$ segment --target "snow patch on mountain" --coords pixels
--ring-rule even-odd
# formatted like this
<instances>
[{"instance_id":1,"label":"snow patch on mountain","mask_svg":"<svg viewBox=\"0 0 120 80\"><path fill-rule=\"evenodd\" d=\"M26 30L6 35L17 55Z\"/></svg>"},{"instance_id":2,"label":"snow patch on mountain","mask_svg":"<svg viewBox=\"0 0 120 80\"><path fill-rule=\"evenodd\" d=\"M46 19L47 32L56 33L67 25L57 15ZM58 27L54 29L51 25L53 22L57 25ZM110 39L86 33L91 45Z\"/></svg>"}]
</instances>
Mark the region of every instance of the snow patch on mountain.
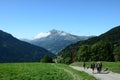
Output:
<instances>
[{"instance_id":1,"label":"snow patch on mountain","mask_svg":"<svg viewBox=\"0 0 120 80\"><path fill-rule=\"evenodd\" d=\"M52 33L48 32L42 32L38 34L34 37L34 39L38 39L46 37L50 35Z\"/></svg>"},{"instance_id":2,"label":"snow patch on mountain","mask_svg":"<svg viewBox=\"0 0 120 80\"><path fill-rule=\"evenodd\" d=\"M33 38L35 39L39 39L44 38L48 36L53 35L65 36L69 33L66 33L66 32L53 29L54 30L52 30L48 32L42 32L38 34Z\"/></svg>"},{"instance_id":3,"label":"snow patch on mountain","mask_svg":"<svg viewBox=\"0 0 120 80\"><path fill-rule=\"evenodd\" d=\"M53 29L54 30L49 31L52 33L50 34L56 34L61 36L65 36L69 33L66 33L66 32Z\"/></svg>"},{"instance_id":4,"label":"snow patch on mountain","mask_svg":"<svg viewBox=\"0 0 120 80\"><path fill-rule=\"evenodd\" d=\"M61 35L66 36L68 34L64 32L62 33L61 34Z\"/></svg>"}]
</instances>

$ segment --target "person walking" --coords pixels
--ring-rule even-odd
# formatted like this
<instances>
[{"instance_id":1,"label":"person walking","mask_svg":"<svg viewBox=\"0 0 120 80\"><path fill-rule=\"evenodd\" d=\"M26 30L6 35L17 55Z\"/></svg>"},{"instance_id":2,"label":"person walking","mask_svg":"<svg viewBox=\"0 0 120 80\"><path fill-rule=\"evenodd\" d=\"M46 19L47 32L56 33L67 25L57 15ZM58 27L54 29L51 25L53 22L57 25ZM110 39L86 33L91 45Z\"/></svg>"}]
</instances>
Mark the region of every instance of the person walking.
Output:
<instances>
[{"instance_id":1,"label":"person walking","mask_svg":"<svg viewBox=\"0 0 120 80\"><path fill-rule=\"evenodd\" d=\"M96 66L98 74L99 73L101 72L102 64L99 62L97 62Z\"/></svg>"},{"instance_id":2,"label":"person walking","mask_svg":"<svg viewBox=\"0 0 120 80\"><path fill-rule=\"evenodd\" d=\"M95 65L94 61L91 65L92 73L94 73Z\"/></svg>"},{"instance_id":3,"label":"person walking","mask_svg":"<svg viewBox=\"0 0 120 80\"><path fill-rule=\"evenodd\" d=\"M85 60L83 63L83 67L85 70L86 65Z\"/></svg>"},{"instance_id":4,"label":"person walking","mask_svg":"<svg viewBox=\"0 0 120 80\"><path fill-rule=\"evenodd\" d=\"M98 63L100 64L100 73L102 70L102 62Z\"/></svg>"}]
</instances>

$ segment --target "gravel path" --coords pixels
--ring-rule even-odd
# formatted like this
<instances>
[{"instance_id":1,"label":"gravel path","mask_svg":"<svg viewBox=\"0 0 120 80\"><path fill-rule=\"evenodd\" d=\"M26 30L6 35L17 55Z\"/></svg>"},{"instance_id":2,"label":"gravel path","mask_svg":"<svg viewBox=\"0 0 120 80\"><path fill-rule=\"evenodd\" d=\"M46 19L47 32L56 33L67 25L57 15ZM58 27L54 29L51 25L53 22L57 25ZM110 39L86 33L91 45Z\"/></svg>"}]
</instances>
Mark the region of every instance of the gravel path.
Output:
<instances>
[{"instance_id":1,"label":"gravel path","mask_svg":"<svg viewBox=\"0 0 120 80\"><path fill-rule=\"evenodd\" d=\"M93 74L92 71L89 67L89 69L85 69L84 71L83 67L73 66L69 66L72 67L74 69L81 71L83 71L95 77L96 79L101 80L120 80L120 74L111 72L112 71L102 71L102 72L98 74L96 70L95 70Z\"/></svg>"}]
</instances>

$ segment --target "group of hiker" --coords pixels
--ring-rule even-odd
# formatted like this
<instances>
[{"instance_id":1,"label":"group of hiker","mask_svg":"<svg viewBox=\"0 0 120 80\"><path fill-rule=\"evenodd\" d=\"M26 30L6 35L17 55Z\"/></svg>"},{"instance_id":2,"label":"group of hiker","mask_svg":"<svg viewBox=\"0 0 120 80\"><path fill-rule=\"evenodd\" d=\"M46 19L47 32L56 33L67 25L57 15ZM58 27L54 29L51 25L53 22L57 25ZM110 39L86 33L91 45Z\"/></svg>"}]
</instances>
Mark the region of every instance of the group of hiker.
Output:
<instances>
[{"instance_id":1,"label":"group of hiker","mask_svg":"<svg viewBox=\"0 0 120 80\"><path fill-rule=\"evenodd\" d=\"M97 73L100 73L102 70L102 62L98 61L100 62L97 62L95 65L94 61L92 64L91 62L90 69L91 67L93 74L94 72L95 67L97 69ZM86 63L84 61L83 66L85 70L86 67ZM89 68L88 66L87 68Z\"/></svg>"}]
</instances>

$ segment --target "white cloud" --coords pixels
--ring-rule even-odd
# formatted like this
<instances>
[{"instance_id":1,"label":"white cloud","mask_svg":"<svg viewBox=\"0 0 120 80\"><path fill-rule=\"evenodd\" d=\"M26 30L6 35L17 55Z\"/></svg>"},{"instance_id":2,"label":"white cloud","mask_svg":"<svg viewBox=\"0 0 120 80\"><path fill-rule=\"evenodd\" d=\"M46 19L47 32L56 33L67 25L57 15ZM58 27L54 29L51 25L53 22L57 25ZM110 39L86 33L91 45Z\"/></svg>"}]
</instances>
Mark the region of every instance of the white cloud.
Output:
<instances>
[{"instance_id":1,"label":"white cloud","mask_svg":"<svg viewBox=\"0 0 120 80\"><path fill-rule=\"evenodd\" d=\"M46 37L50 35L52 33L48 32L44 33L46 32L44 32L42 32L38 34L34 37L34 39L38 39Z\"/></svg>"}]
</instances>

